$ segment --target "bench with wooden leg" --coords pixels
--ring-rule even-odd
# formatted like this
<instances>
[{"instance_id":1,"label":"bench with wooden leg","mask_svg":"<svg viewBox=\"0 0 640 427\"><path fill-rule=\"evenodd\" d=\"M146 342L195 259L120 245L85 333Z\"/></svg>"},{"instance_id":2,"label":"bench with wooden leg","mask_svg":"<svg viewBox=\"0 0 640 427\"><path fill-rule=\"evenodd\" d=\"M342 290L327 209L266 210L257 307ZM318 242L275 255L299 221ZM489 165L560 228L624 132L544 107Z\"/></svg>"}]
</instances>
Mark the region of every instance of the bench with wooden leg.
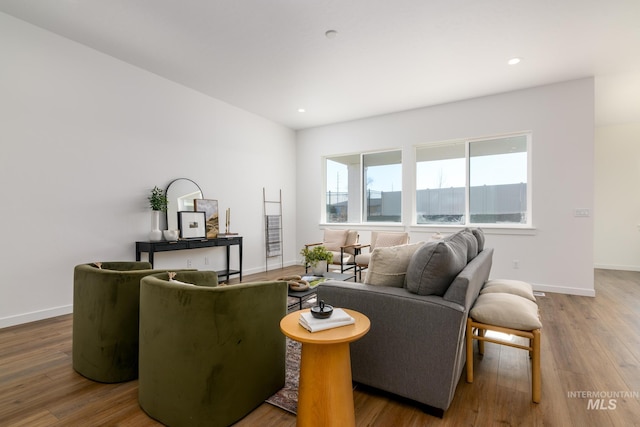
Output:
<instances>
[{"instance_id":1,"label":"bench with wooden leg","mask_svg":"<svg viewBox=\"0 0 640 427\"><path fill-rule=\"evenodd\" d=\"M484 345L485 341L526 350L530 353L532 376L532 400L535 404L541 401L541 382L540 359L541 323L539 317L537 304L527 297L504 292L490 291L481 293L473 307L467 320L466 335L467 367L467 382L473 383L473 340L477 340L480 355L484 353ZM485 331L493 331L528 338L529 345L523 345L486 336Z\"/></svg>"}]
</instances>

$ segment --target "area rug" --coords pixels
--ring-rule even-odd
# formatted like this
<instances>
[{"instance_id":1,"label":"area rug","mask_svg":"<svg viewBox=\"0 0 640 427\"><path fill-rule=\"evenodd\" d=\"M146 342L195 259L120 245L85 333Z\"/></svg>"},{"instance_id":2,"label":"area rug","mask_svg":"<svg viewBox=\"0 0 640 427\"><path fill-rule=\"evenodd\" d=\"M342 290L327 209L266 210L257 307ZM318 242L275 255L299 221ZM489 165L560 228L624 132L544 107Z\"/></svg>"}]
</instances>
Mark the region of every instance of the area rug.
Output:
<instances>
[{"instance_id":1,"label":"area rug","mask_svg":"<svg viewBox=\"0 0 640 427\"><path fill-rule=\"evenodd\" d=\"M300 365L301 344L299 342L292 340L287 337L286 342L287 347L286 352L286 360L285 365L286 369L285 384L283 388L266 400L266 402L294 414L297 414L297 407Z\"/></svg>"}]
</instances>

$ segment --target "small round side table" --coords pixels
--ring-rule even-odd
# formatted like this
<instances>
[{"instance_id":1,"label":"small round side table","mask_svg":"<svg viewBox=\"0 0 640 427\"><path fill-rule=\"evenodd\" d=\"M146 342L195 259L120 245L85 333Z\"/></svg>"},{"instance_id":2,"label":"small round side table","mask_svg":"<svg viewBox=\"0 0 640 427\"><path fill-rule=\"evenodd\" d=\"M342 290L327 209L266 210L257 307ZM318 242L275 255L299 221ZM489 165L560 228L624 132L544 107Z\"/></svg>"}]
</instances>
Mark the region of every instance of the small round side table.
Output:
<instances>
[{"instance_id":1,"label":"small round side table","mask_svg":"<svg viewBox=\"0 0 640 427\"><path fill-rule=\"evenodd\" d=\"M298 398L297 425L301 427L314 426L351 426L355 427L355 421L349 343L362 337L369 331L370 321L365 315L353 310L343 309L356 320L354 324L312 333L301 326L298 322L301 313L310 311L308 309L290 313L280 321L281 331L290 338L302 343L300 375Z\"/></svg>"}]
</instances>

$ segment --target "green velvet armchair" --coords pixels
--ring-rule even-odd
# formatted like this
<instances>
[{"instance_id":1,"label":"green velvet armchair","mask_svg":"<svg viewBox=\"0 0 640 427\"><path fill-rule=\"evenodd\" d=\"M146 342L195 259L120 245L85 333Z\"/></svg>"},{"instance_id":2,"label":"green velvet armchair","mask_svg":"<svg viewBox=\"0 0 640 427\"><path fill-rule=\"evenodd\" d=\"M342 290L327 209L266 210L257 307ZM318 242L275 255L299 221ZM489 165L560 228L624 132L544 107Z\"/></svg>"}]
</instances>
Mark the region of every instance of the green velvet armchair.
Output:
<instances>
[{"instance_id":1,"label":"green velvet armchair","mask_svg":"<svg viewBox=\"0 0 640 427\"><path fill-rule=\"evenodd\" d=\"M96 381L107 383L114 383L132 380L138 377L138 331L139 289L141 277L159 272L151 269L151 264L147 262L103 262L100 269L97 264L84 264L76 266L74 271L73 318L72 359L74 369L83 376Z\"/></svg>"},{"instance_id":2,"label":"green velvet armchair","mask_svg":"<svg viewBox=\"0 0 640 427\"><path fill-rule=\"evenodd\" d=\"M145 277L141 280L139 402L143 410L153 418L169 426L228 426L245 416L285 385L285 338L279 327L280 320L286 315L287 295L287 282L261 282L222 286L218 286L216 273L211 271L179 272L172 282L165 273Z\"/></svg>"}]
</instances>

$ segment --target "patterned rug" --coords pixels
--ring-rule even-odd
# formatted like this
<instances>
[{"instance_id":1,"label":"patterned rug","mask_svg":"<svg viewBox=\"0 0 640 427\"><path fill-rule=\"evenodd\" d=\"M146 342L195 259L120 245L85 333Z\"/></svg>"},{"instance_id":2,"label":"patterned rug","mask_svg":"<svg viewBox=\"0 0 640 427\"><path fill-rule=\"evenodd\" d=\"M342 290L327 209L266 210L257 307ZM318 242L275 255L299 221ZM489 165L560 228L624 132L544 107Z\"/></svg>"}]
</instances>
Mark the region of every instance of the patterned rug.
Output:
<instances>
[{"instance_id":1,"label":"patterned rug","mask_svg":"<svg viewBox=\"0 0 640 427\"><path fill-rule=\"evenodd\" d=\"M296 415L297 409L298 389L299 379L301 344L287 337L286 340L287 347L286 352L286 375L284 387L275 394L266 400L266 402Z\"/></svg>"}]
</instances>

